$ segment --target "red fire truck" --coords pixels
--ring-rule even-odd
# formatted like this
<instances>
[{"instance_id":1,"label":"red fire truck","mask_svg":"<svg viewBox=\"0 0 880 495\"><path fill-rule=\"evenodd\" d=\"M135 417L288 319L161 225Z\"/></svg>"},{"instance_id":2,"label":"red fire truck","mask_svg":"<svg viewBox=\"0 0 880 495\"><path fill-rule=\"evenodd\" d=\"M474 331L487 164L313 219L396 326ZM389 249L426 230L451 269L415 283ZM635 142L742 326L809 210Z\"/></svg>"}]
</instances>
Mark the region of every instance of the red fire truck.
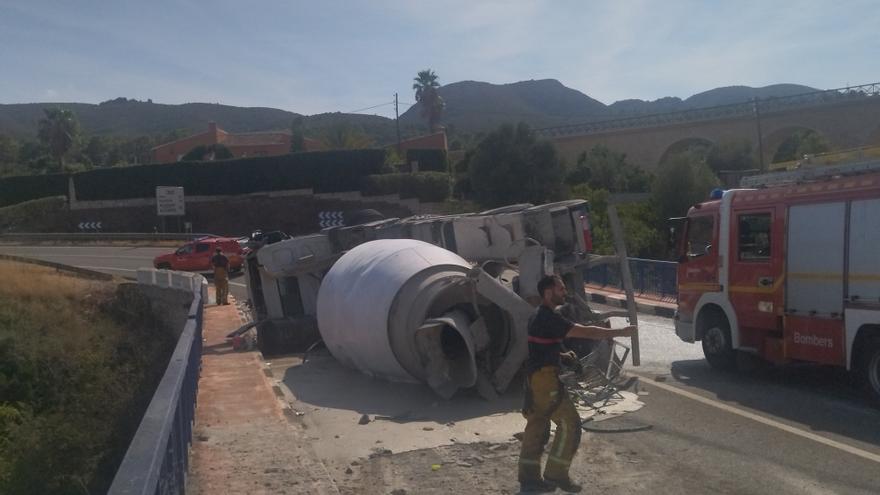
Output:
<instances>
[{"instance_id":1,"label":"red fire truck","mask_svg":"<svg viewBox=\"0 0 880 495\"><path fill-rule=\"evenodd\" d=\"M811 362L845 367L859 373L874 401L880 404L880 161L746 177L740 189L719 192L713 200L696 205L689 210L679 244L678 288L679 300L675 322L676 334L686 342L701 341L706 359L713 367L727 369L735 367L737 352L750 352L774 363Z\"/></svg>"}]
</instances>

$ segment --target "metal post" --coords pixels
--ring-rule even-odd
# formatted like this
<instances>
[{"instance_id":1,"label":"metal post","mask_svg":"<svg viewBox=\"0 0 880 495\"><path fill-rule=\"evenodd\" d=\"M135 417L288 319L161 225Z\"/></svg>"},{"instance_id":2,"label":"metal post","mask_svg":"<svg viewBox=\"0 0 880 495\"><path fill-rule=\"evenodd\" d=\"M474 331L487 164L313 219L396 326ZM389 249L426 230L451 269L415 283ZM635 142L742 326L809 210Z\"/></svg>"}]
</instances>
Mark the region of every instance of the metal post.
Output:
<instances>
[{"instance_id":1,"label":"metal post","mask_svg":"<svg viewBox=\"0 0 880 495\"><path fill-rule=\"evenodd\" d=\"M395 93L394 98L395 98L394 102L395 110L395 119L397 139L397 152L399 157L401 150L401 139L399 123L398 100L398 95L399 94Z\"/></svg>"},{"instance_id":2,"label":"metal post","mask_svg":"<svg viewBox=\"0 0 880 495\"><path fill-rule=\"evenodd\" d=\"M753 101L756 121L757 133L758 146L759 162L760 169L762 172L766 171L765 167L764 158L763 142L760 118L760 114L759 101L756 96Z\"/></svg>"},{"instance_id":3,"label":"metal post","mask_svg":"<svg viewBox=\"0 0 880 495\"><path fill-rule=\"evenodd\" d=\"M608 213L616 250L620 260L621 281L626 294L627 304L627 308L629 316L629 325L638 326L637 309L636 304L634 299L633 286L625 244L624 236L615 205L608 205ZM633 366L640 366L640 353L638 332L637 330L631 341L632 355Z\"/></svg>"}]
</instances>

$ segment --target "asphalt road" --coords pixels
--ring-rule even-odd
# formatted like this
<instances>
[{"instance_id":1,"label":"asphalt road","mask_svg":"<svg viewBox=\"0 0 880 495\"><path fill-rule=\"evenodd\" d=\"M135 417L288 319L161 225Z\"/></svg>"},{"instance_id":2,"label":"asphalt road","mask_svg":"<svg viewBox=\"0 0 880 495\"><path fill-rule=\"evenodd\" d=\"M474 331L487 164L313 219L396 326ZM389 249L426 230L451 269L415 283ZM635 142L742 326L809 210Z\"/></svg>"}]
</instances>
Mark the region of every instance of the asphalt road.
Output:
<instances>
[{"instance_id":1,"label":"asphalt road","mask_svg":"<svg viewBox=\"0 0 880 495\"><path fill-rule=\"evenodd\" d=\"M657 469L665 470L664 486L650 486L652 493L717 493L818 494L833 493L880 494L880 412L863 401L845 373L837 369L817 366L770 367L747 360L740 364L747 370L729 374L713 371L703 359L699 346L680 342L674 334L671 320L650 315L640 315L642 366L628 371L640 375L645 408L624 417L628 423L651 425L648 432L610 434L621 451L634 452L633 474L650 467L656 480ZM0 246L0 252L38 258L131 277L139 267L150 266L153 257L171 248L97 247ZM245 298L244 281L233 279L231 289L236 298ZM613 319L613 326L623 326L623 319ZM632 487L639 488L638 478L634 476Z\"/></svg>"},{"instance_id":2,"label":"asphalt road","mask_svg":"<svg viewBox=\"0 0 880 495\"><path fill-rule=\"evenodd\" d=\"M24 246L0 245L0 253L40 259L108 273L122 277L134 278L138 268L153 267L152 261L158 255L172 252L175 248L167 247L131 247L109 246ZM236 299L243 301L247 299L247 289L241 274L235 274L230 281L230 292Z\"/></svg>"}]
</instances>

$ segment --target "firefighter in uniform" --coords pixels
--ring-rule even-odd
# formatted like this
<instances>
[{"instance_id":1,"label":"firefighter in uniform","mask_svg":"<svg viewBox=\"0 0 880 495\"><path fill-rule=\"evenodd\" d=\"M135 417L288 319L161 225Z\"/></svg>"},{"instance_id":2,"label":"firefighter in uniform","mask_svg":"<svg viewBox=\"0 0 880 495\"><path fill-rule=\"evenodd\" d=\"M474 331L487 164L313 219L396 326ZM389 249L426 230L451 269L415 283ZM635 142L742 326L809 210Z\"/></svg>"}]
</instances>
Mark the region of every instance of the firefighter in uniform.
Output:
<instances>
[{"instance_id":1,"label":"firefighter in uniform","mask_svg":"<svg viewBox=\"0 0 880 495\"><path fill-rule=\"evenodd\" d=\"M222 252L222 248L217 248L216 253L211 260L213 268L215 289L216 291L216 305L228 305L228 270L229 260Z\"/></svg>"},{"instance_id":2,"label":"firefighter in uniform","mask_svg":"<svg viewBox=\"0 0 880 495\"><path fill-rule=\"evenodd\" d=\"M522 441L518 472L519 481L523 492L554 491L557 487L567 492L579 492L582 488L569 478L569 469L572 459L578 448L581 436L581 419L558 376L562 362L578 365L577 356L571 351L565 351L561 342L568 337L601 340L616 337L627 337L635 335L636 327L631 326L619 329L612 329L576 324L561 316L555 309L565 301L566 287L559 276L544 276L538 283L538 292L543 300L529 323L528 332L529 359L527 365L526 395L523 413L527 421ZM545 446L549 439L551 420L557 427L542 479L541 472L541 459Z\"/></svg>"}]
</instances>

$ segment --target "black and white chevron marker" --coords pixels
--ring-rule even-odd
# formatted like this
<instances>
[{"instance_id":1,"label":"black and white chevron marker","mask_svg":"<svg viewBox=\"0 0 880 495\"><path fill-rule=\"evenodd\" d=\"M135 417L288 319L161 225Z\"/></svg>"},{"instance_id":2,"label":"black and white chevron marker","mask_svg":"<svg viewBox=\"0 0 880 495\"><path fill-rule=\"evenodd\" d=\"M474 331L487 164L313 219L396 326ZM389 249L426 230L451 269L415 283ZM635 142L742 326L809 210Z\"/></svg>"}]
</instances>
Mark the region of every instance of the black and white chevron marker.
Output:
<instances>
[{"instance_id":1,"label":"black and white chevron marker","mask_svg":"<svg viewBox=\"0 0 880 495\"><path fill-rule=\"evenodd\" d=\"M102 230L102 222L98 221L99 222L80 222L78 225L79 230L90 231L98 231Z\"/></svg>"},{"instance_id":2,"label":"black and white chevron marker","mask_svg":"<svg viewBox=\"0 0 880 495\"><path fill-rule=\"evenodd\" d=\"M319 226L322 228L334 227L341 226L345 226L344 212L340 211L322 211L318 213Z\"/></svg>"}]
</instances>

